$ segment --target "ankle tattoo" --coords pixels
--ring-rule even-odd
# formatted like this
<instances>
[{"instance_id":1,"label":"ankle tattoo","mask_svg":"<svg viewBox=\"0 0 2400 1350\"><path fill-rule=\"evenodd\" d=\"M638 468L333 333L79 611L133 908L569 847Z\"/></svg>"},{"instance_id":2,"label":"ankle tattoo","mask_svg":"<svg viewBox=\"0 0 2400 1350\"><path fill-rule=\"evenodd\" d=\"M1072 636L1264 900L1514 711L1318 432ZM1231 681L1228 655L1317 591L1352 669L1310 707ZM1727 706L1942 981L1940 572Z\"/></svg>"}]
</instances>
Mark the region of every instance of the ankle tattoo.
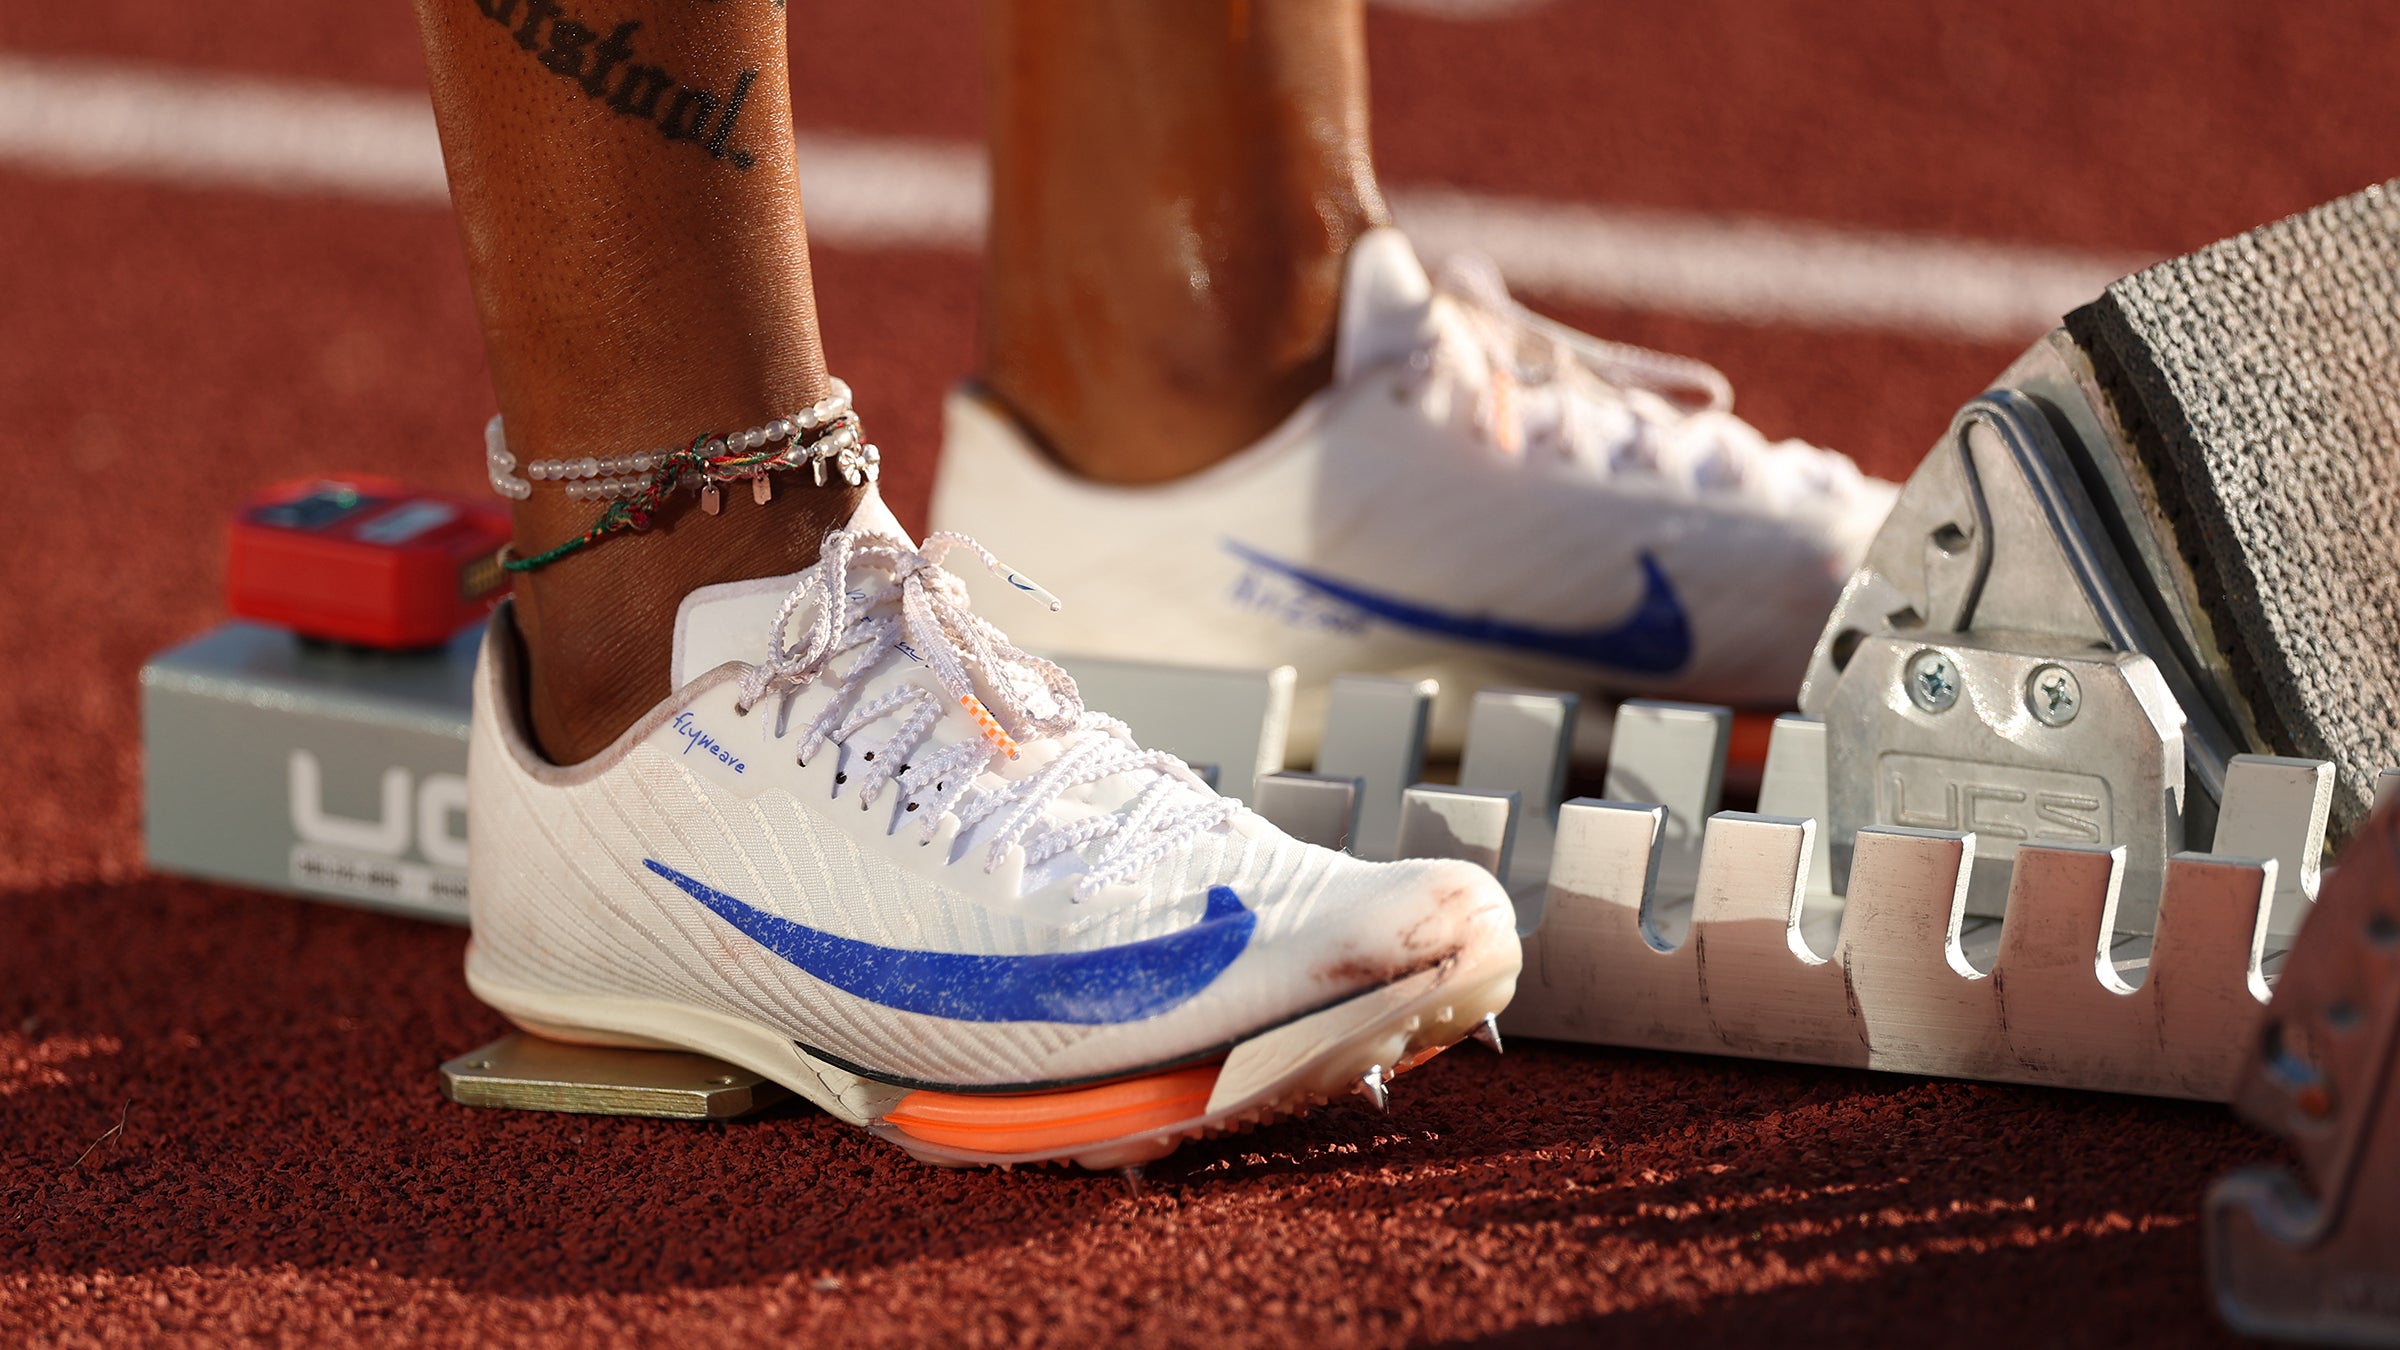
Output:
<instances>
[{"instance_id":1,"label":"ankle tattoo","mask_svg":"<svg viewBox=\"0 0 2400 1350\"><path fill-rule=\"evenodd\" d=\"M518 45L549 70L619 114L654 124L664 140L696 143L711 157L747 171L755 162L751 153L729 143L759 70L742 70L724 95L687 85L662 66L644 61L628 41L643 26L637 21L619 22L604 35L567 12L557 0L474 0L480 12L511 33Z\"/></svg>"}]
</instances>

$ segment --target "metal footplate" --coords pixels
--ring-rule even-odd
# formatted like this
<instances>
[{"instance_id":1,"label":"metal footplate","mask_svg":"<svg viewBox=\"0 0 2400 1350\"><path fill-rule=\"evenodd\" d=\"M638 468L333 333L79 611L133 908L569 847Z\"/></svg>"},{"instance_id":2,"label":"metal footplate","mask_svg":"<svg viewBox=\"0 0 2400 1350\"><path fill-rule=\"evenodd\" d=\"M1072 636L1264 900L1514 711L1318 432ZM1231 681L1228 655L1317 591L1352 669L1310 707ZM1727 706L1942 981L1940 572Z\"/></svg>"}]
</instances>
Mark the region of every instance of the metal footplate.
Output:
<instances>
[{"instance_id":1,"label":"metal footplate","mask_svg":"<svg viewBox=\"0 0 2400 1350\"><path fill-rule=\"evenodd\" d=\"M2079 349L2063 331L2039 343L1961 413L1909 482L1837 606L1812 657L1797 717L1778 723L1757 814L1716 814L1713 792L1691 789L1722 747L1687 744L1677 757L1619 728L1606 801L1570 802L1558 820L1554 855L1510 1032L2088 1088L2222 1099L2317 886L2336 781L2329 763L2271 756L2234 705L2204 617L2124 525L2123 436ZM1645 786L1685 783L1681 802Z\"/></svg>"},{"instance_id":2,"label":"metal footplate","mask_svg":"<svg viewBox=\"0 0 2400 1350\"><path fill-rule=\"evenodd\" d=\"M2124 848L2127 922L2146 927L2167 860L2217 817L2230 758L2251 746L2232 740L2117 558L2066 448L2079 434L2058 407L2073 399L2098 435L2098 407L2073 382L2071 345L2057 334L2016 363L1998 388L1969 404L1912 478L1830 618L1801 691L1801 707L1829 723L1830 845L1836 886L1848 875L1853 837L1868 825L1932 827L1977 833L1985 859L1968 898L1968 914L1997 919L2007 902L2010 868L2020 843L2062 843Z\"/></svg>"}]
</instances>

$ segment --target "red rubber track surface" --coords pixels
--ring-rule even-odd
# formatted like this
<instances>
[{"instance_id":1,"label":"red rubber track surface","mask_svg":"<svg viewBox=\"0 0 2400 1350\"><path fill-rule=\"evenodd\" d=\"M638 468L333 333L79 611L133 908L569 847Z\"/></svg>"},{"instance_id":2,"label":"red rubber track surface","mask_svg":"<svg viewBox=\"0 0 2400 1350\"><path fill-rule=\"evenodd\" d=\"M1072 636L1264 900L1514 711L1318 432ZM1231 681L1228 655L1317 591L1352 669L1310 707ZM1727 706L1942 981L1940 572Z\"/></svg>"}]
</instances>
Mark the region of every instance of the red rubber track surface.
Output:
<instances>
[{"instance_id":1,"label":"red rubber track surface","mask_svg":"<svg viewBox=\"0 0 2400 1350\"><path fill-rule=\"evenodd\" d=\"M0 722L14 789L0 807L0 1343L138 1340L759 1342L763 1340L1569 1343L2212 1343L2195 1212L2209 1178L2272 1147L2214 1107L1538 1044L1446 1055L1399 1083L1389 1118L1356 1106L1176 1155L1138 1198L1111 1177L941 1173L803 1109L720 1127L472 1111L437 1098L433 1065L501 1030L460 984L461 932L148 875L140 867L137 667L147 654L216 620L227 513L257 483L348 466L478 490L477 430L491 403L454 232L445 212L0 172L0 448L14 488L0 559ZM1560 3L1472 25L1378 11L1370 22L1385 177L1546 199L1729 212L2114 251L2175 252L2391 174L2400 14L2384 4L1756 3L1702 0L1671 6ZM1901 474L2015 348L1712 323L1659 315L1565 311L1580 326L1719 362L1769 433L1810 435ZM423 78L405 5L87 0L0 7L0 50L402 87ZM940 390L971 358L975 262L961 255L819 250L831 359L868 396L903 519L921 521ZM977 133L973 9L962 0L902 7L794 0L823 126L959 140Z\"/></svg>"}]
</instances>

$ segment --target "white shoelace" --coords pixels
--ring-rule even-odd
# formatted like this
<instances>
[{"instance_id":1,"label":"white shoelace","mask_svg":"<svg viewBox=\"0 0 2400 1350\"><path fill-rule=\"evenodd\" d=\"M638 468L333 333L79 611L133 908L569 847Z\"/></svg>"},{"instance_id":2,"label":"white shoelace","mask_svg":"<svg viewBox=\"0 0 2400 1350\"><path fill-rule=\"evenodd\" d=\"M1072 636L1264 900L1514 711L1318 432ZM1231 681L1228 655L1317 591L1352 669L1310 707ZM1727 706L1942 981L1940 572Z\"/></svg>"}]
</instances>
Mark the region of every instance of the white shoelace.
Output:
<instances>
[{"instance_id":1,"label":"white shoelace","mask_svg":"<svg viewBox=\"0 0 2400 1350\"><path fill-rule=\"evenodd\" d=\"M1136 881L1183 842L1232 818L1241 808L1216 794L1176 756L1136 745L1122 721L1085 709L1072 679L1056 665L1018 649L991 623L972 612L964 582L940 564L955 549L973 554L1002 579L1056 606L1056 600L1008 570L991 552L961 533L935 532L917 550L888 535L837 530L825 537L817 569L783 601L769 634L767 656L742 679L739 707L746 713L772 691L803 688L830 672L834 694L803 731L796 754L803 764L829 742L840 744L882 719L892 730L844 778L865 809L887 785L897 784L922 822L921 843L931 844L946 811L958 815L961 837L989 821L985 871L997 870L1011 845L1022 845L1028 872L1047 860L1093 845L1074 890L1080 901L1111 885ZM1066 793L1126 773L1150 778L1121 805L1062 823L1049 823L1050 809ZM895 651L922 662L951 697L947 702L919 684L906 683L854 707L864 686ZM1028 775L996 785L981 779L996 763L1045 741L1057 743L1054 757ZM955 704L977 725L978 734L920 756L915 753ZM814 606L805 630L787 646L785 629L802 606ZM856 657L834 672L835 659L856 652Z\"/></svg>"},{"instance_id":2,"label":"white shoelace","mask_svg":"<svg viewBox=\"0 0 2400 1350\"><path fill-rule=\"evenodd\" d=\"M1733 491L1755 483L1782 494L1842 495L1860 483L1861 475L1847 456L1796 440L1770 442L1732 411L1732 385L1721 372L1699 360L1579 335L1572 342L1509 295L1493 262L1468 253L1447 259L1438 285L1464 321L1412 356L1408 393L1432 416L1464 421L1484 441L1511 455L1547 454L1603 472L1636 472L1688 482L1697 491Z\"/></svg>"}]
</instances>

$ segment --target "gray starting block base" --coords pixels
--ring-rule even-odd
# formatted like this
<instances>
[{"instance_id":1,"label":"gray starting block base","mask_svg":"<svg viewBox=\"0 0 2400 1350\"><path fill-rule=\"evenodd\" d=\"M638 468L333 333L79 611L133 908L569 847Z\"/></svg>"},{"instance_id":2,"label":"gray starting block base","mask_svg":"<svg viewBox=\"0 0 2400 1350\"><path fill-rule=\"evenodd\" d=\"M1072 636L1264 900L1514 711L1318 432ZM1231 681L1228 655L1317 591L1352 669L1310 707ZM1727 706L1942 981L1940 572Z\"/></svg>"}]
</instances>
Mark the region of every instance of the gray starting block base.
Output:
<instances>
[{"instance_id":1,"label":"gray starting block base","mask_svg":"<svg viewBox=\"0 0 2400 1350\"><path fill-rule=\"evenodd\" d=\"M443 649L415 654L368 653L308 642L275 628L234 621L158 655L141 670L146 850L151 866L169 871L452 922L466 918L465 768L472 669L481 626L464 631Z\"/></svg>"}]
</instances>

